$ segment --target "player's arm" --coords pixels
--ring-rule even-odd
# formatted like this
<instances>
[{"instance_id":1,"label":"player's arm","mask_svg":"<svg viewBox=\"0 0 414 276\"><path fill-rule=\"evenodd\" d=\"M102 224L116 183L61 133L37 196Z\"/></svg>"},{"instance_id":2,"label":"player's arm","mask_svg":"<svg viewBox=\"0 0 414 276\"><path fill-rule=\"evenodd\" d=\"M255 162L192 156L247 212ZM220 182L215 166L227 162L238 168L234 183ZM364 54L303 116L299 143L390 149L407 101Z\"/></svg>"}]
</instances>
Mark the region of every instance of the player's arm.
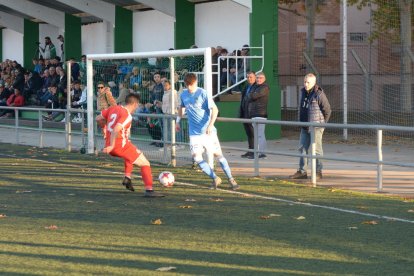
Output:
<instances>
[{"instance_id":1,"label":"player's arm","mask_svg":"<svg viewBox=\"0 0 414 276\"><path fill-rule=\"evenodd\" d=\"M217 118L218 114L218 109L216 105L214 103L211 107L211 114L208 127L207 128L206 133L209 134L211 133L214 127L214 124Z\"/></svg>"},{"instance_id":2,"label":"player's arm","mask_svg":"<svg viewBox=\"0 0 414 276\"><path fill-rule=\"evenodd\" d=\"M176 131L180 131L181 130L180 125L180 121L183 116L185 109L185 107L180 106L178 109L176 123Z\"/></svg>"},{"instance_id":3,"label":"player's arm","mask_svg":"<svg viewBox=\"0 0 414 276\"><path fill-rule=\"evenodd\" d=\"M113 150L115 146L115 142L117 138L121 132L121 131L123 127L121 124L117 124L113 129L111 132L110 140L110 144L109 146L104 148L103 151L105 153L109 153Z\"/></svg>"}]
</instances>

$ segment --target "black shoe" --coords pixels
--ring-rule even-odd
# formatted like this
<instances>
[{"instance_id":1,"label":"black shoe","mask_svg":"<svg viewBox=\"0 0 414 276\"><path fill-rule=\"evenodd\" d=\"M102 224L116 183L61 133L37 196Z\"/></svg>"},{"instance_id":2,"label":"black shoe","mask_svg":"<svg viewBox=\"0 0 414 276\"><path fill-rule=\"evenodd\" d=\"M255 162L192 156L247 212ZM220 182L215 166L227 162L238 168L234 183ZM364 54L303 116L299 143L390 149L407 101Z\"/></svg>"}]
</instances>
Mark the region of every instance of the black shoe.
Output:
<instances>
[{"instance_id":1,"label":"black shoe","mask_svg":"<svg viewBox=\"0 0 414 276\"><path fill-rule=\"evenodd\" d=\"M146 190L144 193L144 197L165 197L165 195L158 192L156 192L152 190Z\"/></svg>"},{"instance_id":2,"label":"black shoe","mask_svg":"<svg viewBox=\"0 0 414 276\"><path fill-rule=\"evenodd\" d=\"M322 173L323 172L316 172L316 179L318 180L323 178Z\"/></svg>"},{"instance_id":3,"label":"black shoe","mask_svg":"<svg viewBox=\"0 0 414 276\"><path fill-rule=\"evenodd\" d=\"M125 188L131 191L134 191L134 187L133 187L131 179L127 177L124 177L122 184L123 186L124 184Z\"/></svg>"},{"instance_id":4,"label":"black shoe","mask_svg":"<svg viewBox=\"0 0 414 276\"><path fill-rule=\"evenodd\" d=\"M154 142L151 142L150 145L156 145L158 143Z\"/></svg>"},{"instance_id":5,"label":"black shoe","mask_svg":"<svg viewBox=\"0 0 414 276\"><path fill-rule=\"evenodd\" d=\"M156 143L155 147L156 146L157 147L161 147L159 148L163 147L163 143Z\"/></svg>"},{"instance_id":6,"label":"black shoe","mask_svg":"<svg viewBox=\"0 0 414 276\"><path fill-rule=\"evenodd\" d=\"M261 158L265 158L268 156L265 154L259 154L259 156L257 157Z\"/></svg>"},{"instance_id":7,"label":"black shoe","mask_svg":"<svg viewBox=\"0 0 414 276\"><path fill-rule=\"evenodd\" d=\"M305 172L301 172L299 169L296 173L288 177L291 179L307 179L307 173Z\"/></svg>"},{"instance_id":8,"label":"black shoe","mask_svg":"<svg viewBox=\"0 0 414 276\"><path fill-rule=\"evenodd\" d=\"M253 152L247 152L244 154L240 156L243 158L248 158L249 156L253 156L254 155Z\"/></svg>"}]
</instances>

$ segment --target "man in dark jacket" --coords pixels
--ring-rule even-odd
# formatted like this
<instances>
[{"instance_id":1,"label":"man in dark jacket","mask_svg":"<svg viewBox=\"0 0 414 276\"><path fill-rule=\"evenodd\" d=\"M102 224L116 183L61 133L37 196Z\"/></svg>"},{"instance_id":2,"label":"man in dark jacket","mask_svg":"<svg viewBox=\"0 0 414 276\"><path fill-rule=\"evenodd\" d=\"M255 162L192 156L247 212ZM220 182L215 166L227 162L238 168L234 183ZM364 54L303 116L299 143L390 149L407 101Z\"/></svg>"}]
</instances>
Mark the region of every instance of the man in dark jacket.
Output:
<instances>
[{"instance_id":1,"label":"man in dark jacket","mask_svg":"<svg viewBox=\"0 0 414 276\"><path fill-rule=\"evenodd\" d=\"M301 122L324 123L328 122L331 114L331 110L329 102L322 88L316 85L316 76L309 72L304 79L304 88L301 89L300 113L299 118ZM302 127L300 132L299 151L302 155L308 155L311 139L311 135L309 127ZM289 177L293 179L307 179L307 158L302 156L300 158L298 171ZM323 155L322 143L322 139L324 128L317 127L314 128L315 132L316 155ZM322 162L318 159L316 159L316 173L317 179L322 178Z\"/></svg>"},{"instance_id":2,"label":"man in dark jacket","mask_svg":"<svg viewBox=\"0 0 414 276\"><path fill-rule=\"evenodd\" d=\"M239 112L239 118L248 119L252 118L249 116L248 109L248 96L254 89L256 82L256 76L254 72L248 72L247 75L247 84L242 91ZM253 125L250 123L243 123L244 128L247 136L248 144L248 149L254 149L254 134ZM254 156L253 152L247 152L244 154L240 156L243 158L254 158Z\"/></svg>"},{"instance_id":3,"label":"man in dark jacket","mask_svg":"<svg viewBox=\"0 0 414 276\"><path fill-rule=\"evenodd\" d=\"M258 72L256 75L256 84L253 88L251 92L248 93L247 98L247 111L251 119L262 120L267 120L268 115L267 110L268 101L270 89L266 82L266 78L264 72ZM265 134L265 124L253 124L253 130L255 126L257 126L258 140L258 144L259 158L264 158L267 156L263 153L266 149L267 145ZM255 157L249 156L246 158L252 159Z\"/></svg>"}]
</instances>

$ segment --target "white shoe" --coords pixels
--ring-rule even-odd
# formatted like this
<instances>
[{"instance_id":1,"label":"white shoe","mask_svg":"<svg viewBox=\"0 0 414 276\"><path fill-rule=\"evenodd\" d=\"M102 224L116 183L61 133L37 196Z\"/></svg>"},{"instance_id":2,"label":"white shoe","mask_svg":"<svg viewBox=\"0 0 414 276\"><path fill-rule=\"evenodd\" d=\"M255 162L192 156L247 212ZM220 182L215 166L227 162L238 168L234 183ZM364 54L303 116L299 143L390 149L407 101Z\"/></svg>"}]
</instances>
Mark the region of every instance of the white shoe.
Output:
<instances>
[{"instance_id":1,"label":"white shoe","mask_svg":"<svg viewBox=\"0 0 414 276\"><path fill-rule=\"evenodd\" d=\"M65 123L66 122L66 118L64 118L59 122L61 122Z\"/></svg>"}]
</instances>

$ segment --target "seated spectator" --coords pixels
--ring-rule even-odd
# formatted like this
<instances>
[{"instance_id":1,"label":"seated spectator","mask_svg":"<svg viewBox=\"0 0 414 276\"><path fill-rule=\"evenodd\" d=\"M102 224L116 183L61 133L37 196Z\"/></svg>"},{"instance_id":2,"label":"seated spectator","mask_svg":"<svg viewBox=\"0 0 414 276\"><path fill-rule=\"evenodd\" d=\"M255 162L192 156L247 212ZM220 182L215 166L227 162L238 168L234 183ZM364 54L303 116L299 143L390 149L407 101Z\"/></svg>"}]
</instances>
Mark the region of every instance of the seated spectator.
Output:
<instances>
[{"instance_id":1,"label":"seated spectator","mask_svg":"<svg viewBox=\"0 0 414 276\"><path fill-rule=\"evenodd\" d=\"M119 95L117 99L116 98L116 103L119 105L125 105L125 100L127 95L129 95L132 91L126 87L129 87L125 84L127 83L120 82L119 85Z\"/></svg>"},{"instance_id":2,"label":"seated spectator","mask_svg":"<svg viewBox=\"0 0 414 276\"><path fill-rule=\"evenodd\" d=\"M14 88L14 93L10 95L8 99L5 104L0 104L1 106L5 106L12 107L12 106L19 107L24 106L24 98L21 92L18 88ZM5 118L14 116L14 110L8 110L1 110L0 113L0 117Z\"/></svg>"},{"instance_id":3,"label":"seated spectator","mask_svg":"<svg viewBox=\"0 0 414 276\"><path fill-rule=\"evenodd\" d=\"M132 87L136 84L138 84L140 87L142 84L142 77L137 66L134 66L132 70L132 73L129 78L129 86Z\"/></svg>"},{"instance_id":4,"label":"seated spectator","mask_svg":"<svg viewBox=\"0 0 414 276\"><path fill-rule=\"evenodd\" d=\"M60 108L66 108L68 100L67 95L67 80L66 71L62 68L58 66L57 68L56 66L56 72L58 76L59 81L57 82L59 99L60 103Z\"/></svg>"},{"instance_id":5,"label":"seated spectator","mask_svg":"<svg viewBox=\"0 0 414 276\"><path fill-rule=\"evenodd\" d=\"M47 108L57 108L59 107L59 103L57 91L57 87L56 83L52 83L48 88L47 93L46 91L40 100L40 104L45 106Z\"/></svg>"},{"instance_id":6,"label":"seated spectator","mask_svg":"<svg viewBox=\"0 0 414 276\"><path fill-rule=\"evenodd\" d=\"M5 87L4 84L0 83L0 105L3 105L3 103L5 104L10 96L13 92L8 88Z\"/></svg>"},{"instance_id":7,"label":"seated spectator","mask_svg":"<svg viewBox=\"0 0 414 276\"><path fill-rule=\"evenodd\" d=\"M71 104L72 108L75 108L86 109L87 92L87 88L82 89L81 83L79 81L75 81L73 85L73 89L71 92L71 100L72 100ZM82 114L78 112L72 120L73 123L78 123L82 122Z\"/></svg>"},{"instance_id":8,"label":"seated spectator","mask_svg":"<svg viewBox=\"0 0 414 276\"><path fill-rule=\"evenodd\" d=\"M57 89L57 85L54 83L50 85L49 89L49 93L45 94L49 96L46 102L45 107L47 108L56 109L60 108L59 103L59 99ZM43 115L44 122L45 121L60 121L64 122L65 119L62 120L58 118L65 113L58 111L53 111L48 113L48 115Z\"/></svg>"}]
</instances>

